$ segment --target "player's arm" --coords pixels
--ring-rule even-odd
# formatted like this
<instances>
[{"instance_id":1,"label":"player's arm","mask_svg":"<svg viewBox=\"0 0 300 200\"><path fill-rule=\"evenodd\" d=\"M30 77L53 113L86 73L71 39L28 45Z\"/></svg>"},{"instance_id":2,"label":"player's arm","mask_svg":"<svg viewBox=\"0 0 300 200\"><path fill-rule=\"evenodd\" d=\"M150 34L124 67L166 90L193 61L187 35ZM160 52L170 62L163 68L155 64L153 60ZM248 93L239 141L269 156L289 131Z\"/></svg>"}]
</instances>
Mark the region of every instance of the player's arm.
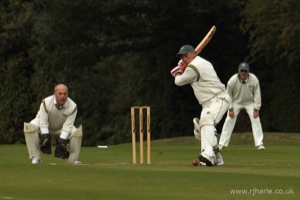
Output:
<instances>
[{"instance_id":1,"label":"player's arm","mask_svg":"<svg viewBox=\"0 0 300 200\"><path fill-rule=\"evenodd\" d=\"M173 77L176 77L179 73L180 75L185 71L186 67L183 63L182 59L180 59L177 66L173 68L170 72Z\"/></svg>"},{"instance_id":2,"label":"player's arm","mask_svg":"<svg viewBox=\"0 0 300 200\"><path fill-rule=\"evenodd\" d=\"M257 81L256 85L255 83L254 92L254 109L258 110L259 112L261 105L261 94L259 82Z\"/></svg>"},{"instance_id":3,"label":"player's arm","mask_svg":"<svg viewBox=\"0 0 300 200\"><path fill-rule=\"evenodd\" d=\"M60 137L66 139L69 135L70 134L72 129L74 125L77 114L77 105L72 112L66 119L66 120L63 125L61 135Z\"/></svg>"},{"instance_id":4,"label":"player's arm","mask_svg":"<svg viewBox=\"0 0 300 200\"><path fill-rule=\"evenodd\" d=\"M228 94L230 98L229 105L228 113L231 118L233 118L235 114L234 112L233 103L233 98L234 88L235 84L234 84L236 81L233 76L228 82L227 84L227 88L226 89Z\"/></svg>"},{"instance_id":5,"label":"player's arm","mask_svg":"<svg viewBox=\"0 0 300 200\"><path fill-rule=\"evenodd\" d=\"M188 66L187 67L184 72L184 73L180 75L180 74L175 77L175 83L177 86L181 86L189 84L191 84L196 81L198 80L199 76L199 75L192 67Z\"/></svg>"},{"instance_id":6,"label":"player's arm","mask_svg":"<svg viewBox=\"0 0 300 200\"><path fill-rule=\"evenodd\" d=\"M253 117L256 118L259 116L259 112L261 105L261 96L260 87L258 79L257 78L256 83L254 89L254 106Z\"/></svg>"}]
</instances>

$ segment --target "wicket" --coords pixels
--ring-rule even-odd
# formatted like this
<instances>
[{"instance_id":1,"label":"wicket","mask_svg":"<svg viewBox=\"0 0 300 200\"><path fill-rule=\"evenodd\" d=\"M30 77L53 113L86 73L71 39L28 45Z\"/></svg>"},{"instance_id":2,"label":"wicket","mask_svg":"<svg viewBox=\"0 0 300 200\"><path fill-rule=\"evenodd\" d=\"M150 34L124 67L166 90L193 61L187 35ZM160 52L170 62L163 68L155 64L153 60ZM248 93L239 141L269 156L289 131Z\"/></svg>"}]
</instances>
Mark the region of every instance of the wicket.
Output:
<instances>
[{"instance_id":1,"label":"wicket","mask_svg":"<svg viewBox=\"0 0 300 200\"><path fill-rule=\"evenodd\" d=\"M147 121L146 120L147 132L147 164L150 164L151 162L151 138L150 119L150 107L148 106L140 106L142 107L137 106L133 106L132 108L131 106L131 115L132 135L132 160L133 164L136 164L136 129L135 114L135 110L138 110L139 114L139 128L140 154L140 164L143 164L144 162L144 152L143 147L144 125L144 120L143 118L144 114L144 110L146 111L146 115Z\"/></svg>"}]
</instances>

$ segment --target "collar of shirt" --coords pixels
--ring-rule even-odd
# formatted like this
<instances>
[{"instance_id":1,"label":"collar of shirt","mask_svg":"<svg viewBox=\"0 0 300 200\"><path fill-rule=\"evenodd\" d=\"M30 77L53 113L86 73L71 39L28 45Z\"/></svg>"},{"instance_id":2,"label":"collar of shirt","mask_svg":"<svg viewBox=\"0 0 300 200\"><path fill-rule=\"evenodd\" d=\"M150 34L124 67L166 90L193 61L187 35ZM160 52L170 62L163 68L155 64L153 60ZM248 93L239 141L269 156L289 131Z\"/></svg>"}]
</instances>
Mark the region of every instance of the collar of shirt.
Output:
<instances>
[{"instance_id":1,"label":"collar of shirt","mask_svg":"<svg viewBox=\"0 0 300 200\"><path fill-rule=\"evenodd\" d=\"M54 103L55 107L59 110L63 109L64 105L58 105L56 99L54 95Z\"/></svg>"},{"instance_id":2,"label":"collar of shirt","mask_svg":"<svg viewBox=\"0 0 300 200\"><path fill-rule=\"evenodd\" d=\"M238 74L238 78L241 83L243 83L243 84L248 82L249 76L244 80L241 79L239 75Z\"/></svg>"}]
</instances>

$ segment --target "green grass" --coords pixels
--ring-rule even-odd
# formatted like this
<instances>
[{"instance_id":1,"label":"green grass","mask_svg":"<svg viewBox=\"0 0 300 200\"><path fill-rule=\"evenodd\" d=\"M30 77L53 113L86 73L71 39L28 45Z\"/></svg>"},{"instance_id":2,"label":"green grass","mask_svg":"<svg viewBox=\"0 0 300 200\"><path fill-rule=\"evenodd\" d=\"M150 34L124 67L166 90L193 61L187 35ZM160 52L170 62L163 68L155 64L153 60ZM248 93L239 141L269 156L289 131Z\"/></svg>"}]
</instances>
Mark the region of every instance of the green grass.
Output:
<instances>
[{"instance_id":1,"label":"green grass","mask_svg":"<svg viewBox=\"0 0 300 200\"><path fill-rule=\"evenodd\" d=\"M131 144L112 145L105 149L100 149L96 147L82 147L80 160L85 164L80 166L67 165L65 161L55 158L51 155L43 155L43 164L33 166L28 158L27 150L25 145L0 145L0 199L119 199L123 200L148 199L179 200L190 199L223 199L270 199L274 200L281 199L299 199L300 187L300 161L299 157L300 147L300 134L289 134L265 133L265 139L266 151L257 151L253 144L253 136L249 133L233 134L232 140L229 147L221 151L226 165L215 167L192 167L192 161L197 158L200 148L198 142L192 137L183 137L152 141L152 165L135 165L131 164ZM233 192L250 192L253 194L233 194ZM289 192L289 194L275 194L276 193Z\"/></svg>"}]
</instances>

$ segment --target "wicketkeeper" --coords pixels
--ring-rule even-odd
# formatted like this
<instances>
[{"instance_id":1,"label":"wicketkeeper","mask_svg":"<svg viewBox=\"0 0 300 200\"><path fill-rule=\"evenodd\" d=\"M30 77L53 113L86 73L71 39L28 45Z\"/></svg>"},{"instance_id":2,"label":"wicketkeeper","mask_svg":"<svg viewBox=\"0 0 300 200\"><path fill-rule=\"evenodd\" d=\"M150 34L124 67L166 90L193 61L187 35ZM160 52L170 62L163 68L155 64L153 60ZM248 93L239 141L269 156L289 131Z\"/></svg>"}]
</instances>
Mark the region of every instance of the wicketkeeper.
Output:
<instances>
[{"instance_id":1,"label":"wicketkeeper","mask_svg":"<svg viewBox=\"0 0 300 200\"><path fill-rule=\"evenodd\" d=\"M221 154L216 150L218 145L217 141L215 125L221 120L229 105L228 100L228 96L225 90L225 85L222 84L216 73L212 64L208 61L198 56L194 48L189 45L183 45L180 49L176 56L181 57L179 65L172 70L171 73L175 78L175 84L179 86L190 84L199 103L202 107L202 111L199 119L195 117L193 121L194 125L194 132L196 139L201 140L201 151L199 155L200 164L210 166L224 164Z\"/></svg>"},{"instance_id":2,"label":"wicketkeeper","mask_svg":"<svg viewBox=\"0 0 300 200\"><path fill-rule=\"evenodd\" d=\"M77 113L77 106L75 102L68 97L68 88L64 84L60 84L55 87L54 94L44 99L41 104L38 112L35 118L29 123L24 122L24 133L27 147L32 164L37 164L41 163L41 152L47 154L52 154L51 145L52 135L56 141L56 146L54 156L63 159L67 159L68 163L79 164L79 156L82 139L82 127L76 128L74 125Z\"/></svg>"}]
</instances>

